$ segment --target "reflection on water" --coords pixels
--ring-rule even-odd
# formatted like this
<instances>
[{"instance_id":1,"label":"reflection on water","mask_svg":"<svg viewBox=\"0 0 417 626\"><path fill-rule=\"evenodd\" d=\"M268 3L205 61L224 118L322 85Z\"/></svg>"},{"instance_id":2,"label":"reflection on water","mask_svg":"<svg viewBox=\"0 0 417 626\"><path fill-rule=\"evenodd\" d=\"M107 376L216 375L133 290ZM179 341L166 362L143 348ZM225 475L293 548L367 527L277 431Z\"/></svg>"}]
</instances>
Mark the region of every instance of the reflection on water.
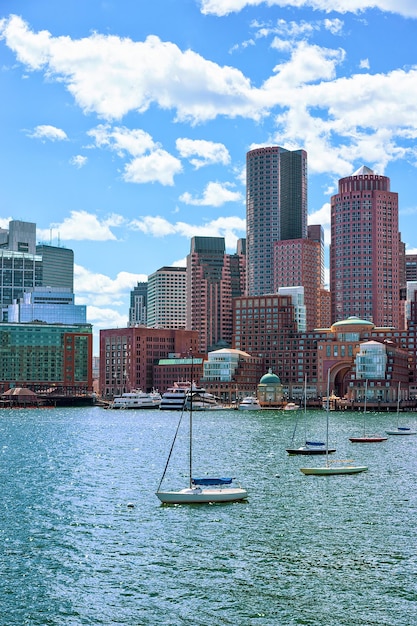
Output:
<instances>
[{"instance_id":1,"label":"reflection on water","mask_svg":"<svg viewBox=\"0 0 417 626\"><path fill-rule=\"evenodd\" d=\"M298 468L319 461L285 454L294 430L295 412L246 412L230 411L195 414L195 473L236 475L251 495L245 504L161 507L155 493L180 414L167 412L114 412L91 408L42 410L0 410L0 464L2 491L0 518L1 543L0 614L7 617L4 626L155 625L275 625L346 626L370 625L409 626L417 623L415 526L417 497L415 487L417 437L392 437L382 444L354 445L347 438L361 428L361 414L331 414L330 438L337 449L335 458L351 458L370 467L366 474L328 477L305 477ZM168 480L179 488L186 476L185 437L182 433ZM310 437L323 438L326 417L323 411L308 412ZM392 414L368 414L369 429L380 431L392 427ZM409 425L416 427L417 414L406 414Z\"/></svg>"}]
</instances>

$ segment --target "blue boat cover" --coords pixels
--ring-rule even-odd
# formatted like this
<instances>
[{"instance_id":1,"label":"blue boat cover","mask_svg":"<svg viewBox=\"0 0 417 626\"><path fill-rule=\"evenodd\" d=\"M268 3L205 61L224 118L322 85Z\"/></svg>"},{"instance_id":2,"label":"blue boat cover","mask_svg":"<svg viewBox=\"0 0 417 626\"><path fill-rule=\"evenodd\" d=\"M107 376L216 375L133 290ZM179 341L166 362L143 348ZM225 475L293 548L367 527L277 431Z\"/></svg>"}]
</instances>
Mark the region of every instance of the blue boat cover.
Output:
<instances>
[{"instance_id":1,"label":"blue boat cover","mask_svg":"<svg viewBox=\"0 0 417 626\"><path fill-rule=\"evenodd\" d=\"M324 442L307 441L306 440L306 445L315 446L323 446L325 445Z\"/></svg>"},{"instance_id":2,"label":"blue boat cover","mask_svg":"<svg viewBox=\"0 0 417 626\"><path fill-rule=\"evenodd\" d=\"M233 478L192 478L192 483L196 485L212 485L231 484L233 480Z\"/></svg>"},{"instance_id":3,"label":"blue boat cover","mask_svg":"<svg viewBox=\"0 0 417 626\"><path fill-rule=\"evenodd\" d=\"M398 427L398 430L401 430L406 431L411 429L408 427Z\"/></svg>"}]
</instances>

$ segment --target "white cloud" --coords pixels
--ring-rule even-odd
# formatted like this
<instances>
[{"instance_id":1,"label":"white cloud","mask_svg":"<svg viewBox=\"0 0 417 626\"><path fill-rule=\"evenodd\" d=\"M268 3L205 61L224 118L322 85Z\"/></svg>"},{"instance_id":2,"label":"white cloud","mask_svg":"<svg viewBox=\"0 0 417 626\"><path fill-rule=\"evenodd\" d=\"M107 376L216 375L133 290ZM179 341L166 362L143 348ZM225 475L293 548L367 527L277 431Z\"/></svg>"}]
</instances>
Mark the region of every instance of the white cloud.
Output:
<instances>
[{"instance_id":1,"label":"white cloud","mask_svg":"<svg viewBox=\"0 0 417 626\"><path fill-rule=\"evenodd\" d=\"M78 168L81 168L87 164L88 158L84 156L80 155L75 155L77 156L73 156L70 160L70 164L71 164Z\"/></svg>"},{"instance_id":2,"label":"white cloud","mask_svg":"<svg viewBox=\"0 0 417 626\"><path fill-rule=\"evenodd\" d=\"M195 236L220 237L225 237L226 245L227 249L235 249L237 240L238 239L246 236L246 220L236 217L221 217L217 219L198 226L181 222L171 223L163 217L151 217L147 216L133 221L130 224L132 228L154 237L164 237L168 235L179 235L189 239Z\"/></svg>"},{"instance_id":3,"label":"white cloud","mask_svg":"<svg viewBox=\"0 0 417 626\"><path fill-rule=\"evenodd\" d=\"M368 58L360 60L359 67L361 69L365 69L369 70L370 66L369 59Z\"/></svg>"},{"instance_id":4,"label":"white cloud","mask_svg":"<svg viewBox=\"0 0 417 626\"><path fill-rule=\"evenodd\" d=\"M313 225L320 224L323 228L324 232L325 244L328 245L330 244L330 236L331 214L331 210L330 203L325 203L321 208L314 212L308 215L308 223Z\"/></svg>"},{"instance_id":5,"label":"white cloud","mask_svg":"<svg viewBox=\"0 0 417 626\"><path fill-rule=\"evenodd\" d=\"M93 272L75 263L74 268L74 290L77 295L77 303L98 306L112 305L116 307L124 302L124 296L129 293L138 282L147 281L147 276L142 274L135 274L127 272L119 272L114 280L103 274Z\"/></svg>"},{"instance_id":6,"label":"white cloud","mask_svg":"<svg viewBox=\"0 0 417 626\"><path fill-rule=\"evenodd\" d=\"M65 218L63 222L59 223L51 223L49 229L37 229L37 235L40 240L49 240L51 228L59 233L60 240L78 240L105 241L117 239L111 230L112 227L118 227L124 224L124 218L118 214L113 214L101 220L95 215L82 210L75 210L70 212L70 217Z\"/></svg>"},{"instance_id":7,"label":"white cloud","mask_svg":"<svg viewBox=\"0 0 417 626\"><path fill-rule=\"evenodd\" d=\"M225 183L221 184L216 182L209 182L206 187L201 198L194 198L190 193L186 192L180 196L179 200L186 204L198 206L208 206L219 207L223 205L227 202L242 202L243 198L242 193L230 190L229 187L235 186L230 183Z\"/></svg>"},{"instance_id":8,"label":"white cloud","mask_svg":"<svg viewBox=\"0 0 417 626\"><path fill-rule=\"evenodd\" d=\"M180 161L164 150L158 149L153 151L148 155L136 158L126 165L123 177L126 182L139 183L158 182L163 185L174 185L174 176L182 172L182 166Z\"/></svg>"},{"instance_id":9,"label":"white cloud","mask_svg":"<svg viewBox=\"0 0 417 626\"><path fill-rule=\"evenodd\" d=\"M195 140L184 138L178 138L176 142L176 147L179 152L181 157L189 159L192 165L197 169L206 165L217 164L228 165L231 160L230 155L224 144L205 140ZM189 158L195 155L198 158Z\"/></svg>"},{"instance_id":10,"label":"white cloud","mask_svg":"<svg viewBox=\"0 0 417 626\"><path fill-rule=\"evenodd\" d=\"M300 8L304 7L327 12L351 13L358 13L369 9L373 9L377 8L381 10L402 15L405 17L417 17L417 6L414 0L405 0L402 2L398 0L286 0L200 0L201 8L201 12L208 15L211 14L219 16L224 16L234 12L238 12L249 6L258 6L262 4L266 4L270 7L275 6Z\"/></svg>"},{"instance_id":11,"label":"white cloud","mask_svg":"<svg viewBox=\"0 0 417 626\"><path fill-rule=\"evenodd\" d=\"M49 125L38 125L32 132L28 133L28 137L45 140L46 139L52 141L62 141L68 139L67 134L63 130L53 126Z\"/></svg>"}]
</instances>

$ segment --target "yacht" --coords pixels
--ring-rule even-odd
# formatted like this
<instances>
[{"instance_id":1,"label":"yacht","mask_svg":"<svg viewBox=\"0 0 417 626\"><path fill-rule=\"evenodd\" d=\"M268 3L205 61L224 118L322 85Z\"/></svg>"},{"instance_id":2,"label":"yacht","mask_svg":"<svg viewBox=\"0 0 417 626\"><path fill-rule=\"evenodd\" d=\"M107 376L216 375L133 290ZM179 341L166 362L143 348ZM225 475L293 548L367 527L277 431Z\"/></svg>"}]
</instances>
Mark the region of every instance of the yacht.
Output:
<instances>
[{"instance_id":1,"label":"yacht","mask_svg":"<svg viewBox=\"0 0 417 626\"><path fill-rule=\"evenodd\" d=\"M261 406L257 398L252 396L248 396L243 398L238 407L239 410L260 410Z\"/></svg>"},{"instance_id":2,"label":"yacht","mask_svg":"<svg viewBox=\"0 0 417 626\"><path fill-rule=\"evenodd\" d=\"M187 394L185 406L189 410L191 405L191 399L192 401L192 406L193 410L197 411L202 410L208 410L219 409L223 408L219 402L219 398L207 391L203 388L198 388L193 386L193 389L188 391Z\"/></svg>"},{"instance_id":3,"label":"yacht","mask_svg":"<svg viewBox=\"0 0 417 626\"><path fill-rule=\"evenodd\" d=\"M151 392L147 393L140 390L131 390L133 391L124 393L120 396L114 398L110 408L115 409L155 409L159 408L161 401L161 396L158 391L154 390Z\"/></svg>"},{"instance_id":4,"label":"yacht","mask_svg":"<svg viewBox=\"0 0 417 626\"><path fill-rule=\"evenodd\" d=\"M162 394L162 397L159 408L162 410L184 410L188 391L190 390L191 386L190 382L176 382L172 387L168 388L166 392Z\"/></svg>"}]
</instances>

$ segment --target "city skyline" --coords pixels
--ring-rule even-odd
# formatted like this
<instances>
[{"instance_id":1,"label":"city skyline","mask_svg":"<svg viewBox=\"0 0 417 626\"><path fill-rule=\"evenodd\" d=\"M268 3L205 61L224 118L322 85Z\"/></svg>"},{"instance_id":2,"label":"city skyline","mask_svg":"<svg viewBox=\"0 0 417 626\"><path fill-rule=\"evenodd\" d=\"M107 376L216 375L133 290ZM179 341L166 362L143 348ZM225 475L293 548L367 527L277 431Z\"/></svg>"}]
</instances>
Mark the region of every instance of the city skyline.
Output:
<instances>
[{"instance_id":1,"label":"city skyline","mask_svg":"<svg viewBox=\"0 0 417 626\"><path fill-rule=\"evenodd\" d=\"M30 221L37 223L38 241L72 248L75 258L74 289L77 304L87 305L87 319L95 330L127 325L130 293L137 283L164 266L185 264L192 236L225 237L227 253L234 253L237 239L245 237L245 160L248 150L269 145L308 152L308 224L322 224L329 242L330 201L339 180L366 164L378 174L390 177L392 187L399 195L399 228L409 253L417 249L417 235L412 227L417 206L413 193L417 123L414 114L416 84L412 42L417 28L417 7L395 0L357 1L357 11L347 12L346 2L283 0L266 2L215 0L162 0L151 3L90 1L87 6L64 10L51 0L34 3L5 0L0 15L0 85L3 95L1 168L2 172L0 227L6 228L10 219Z\"/></svg>"}]
</instances>

